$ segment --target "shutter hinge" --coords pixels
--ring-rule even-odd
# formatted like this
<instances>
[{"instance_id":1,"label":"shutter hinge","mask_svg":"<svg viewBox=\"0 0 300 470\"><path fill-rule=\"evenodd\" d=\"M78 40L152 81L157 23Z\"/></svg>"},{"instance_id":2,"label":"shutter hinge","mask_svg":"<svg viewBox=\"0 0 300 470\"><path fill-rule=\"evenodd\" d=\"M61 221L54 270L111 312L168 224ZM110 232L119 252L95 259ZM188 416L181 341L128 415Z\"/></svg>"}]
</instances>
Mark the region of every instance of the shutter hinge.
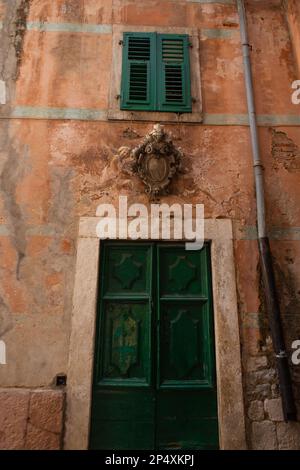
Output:
<instances>
[{"instance_id":1,"label":"shutter hinge","mask_svg":"<svg viewBox=\"0 0 300 470\"><path fill-rule=\"evenodd\" d=\"M189 47L192 48L193 48L193 45L190 41L189 43Z\"/></svg>"},{"instance_id":2,"label":"shutter hinge","mask_svg":"<svg viewBox=\"0 0 300 470\"><path fill-rule=\"evenodd\" d=\"M121 40L118 42L120 43L118 44L123 46L124 45L124 41L122 40Z\"/></svg>"}]
</instances>

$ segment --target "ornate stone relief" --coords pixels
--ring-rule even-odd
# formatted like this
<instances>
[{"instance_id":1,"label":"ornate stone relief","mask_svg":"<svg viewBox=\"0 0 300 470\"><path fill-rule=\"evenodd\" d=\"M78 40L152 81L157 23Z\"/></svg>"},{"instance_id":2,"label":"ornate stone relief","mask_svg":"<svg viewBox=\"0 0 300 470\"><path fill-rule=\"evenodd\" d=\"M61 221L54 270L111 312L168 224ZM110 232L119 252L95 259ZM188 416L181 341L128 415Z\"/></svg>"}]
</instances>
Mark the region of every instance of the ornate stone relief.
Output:
<instances>
[{"instance_id":1,"label":"ornate stone relief","mask_svg":"<svg viewBox=\"0 0 300 470\"><path fill-rule=\"evenodd\" d=\"M153 199L169 193L169 185L176 174L181 171L182 151L173 144L171 136L165 131L163 126L156 124L151 132L147 135L139 146L131 150L127 147L123 147L119 149L119 157L125 163L123 170L130 174L136 175L142 180L146 187L146 193Z\"/></svg>"}]
</instances>

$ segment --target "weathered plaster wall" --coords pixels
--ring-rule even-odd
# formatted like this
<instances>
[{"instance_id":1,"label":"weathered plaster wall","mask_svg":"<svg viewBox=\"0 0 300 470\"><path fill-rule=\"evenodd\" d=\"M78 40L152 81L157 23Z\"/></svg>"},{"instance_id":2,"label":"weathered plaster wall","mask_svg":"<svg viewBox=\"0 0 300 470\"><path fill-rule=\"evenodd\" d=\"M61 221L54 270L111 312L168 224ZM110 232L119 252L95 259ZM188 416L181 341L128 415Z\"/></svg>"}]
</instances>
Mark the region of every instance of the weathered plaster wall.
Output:
<instances>
[{"instance_id":1,"label":"weathered plaster wall","mask_svg":"<svg viewBox=\"0 0 300 470\"><path fill-rule=\"evenodd\" d=\"M286 10L286 14L293 47L298 70L298 78L300 74L300 24L299 20L300 16L300 3L296 0L284 0L284 6Z\"/></svg>"},{"instance_id":2,"label":"weathered plaster wall","mask_svg":"<svg viewBox=\"0 0 300 470\"><path fill-rule=\"evenodd\" d=\"M107 119L112 58L112 32L114 24L156 26L192 27L199 29L204 124L167 124L165 128L173 132L175 140L185 151L184 174L174 185L172 196L166 197L165 202L205 203L206 218L232 218L235 229L235 252L244 374L245 405L248 413L247 427L249 448L300 448L300 423L288 425L282 422L276 374L261 286L255 226L255 206L247 112L237 12L234 4L210 3L182 0L71 0L0 0L0 78L5 84L5 104L0 104L1 158L0 248L0 338L7 344L7 366L0 365L0 386L13 397L29 394L29 390L54 388L56 374L67 372L69 342L78 222L79 216L94 216L99 202L117 202L119 192L128 196L130 202L148 202L140 183L119 173L115 155L119 146L135 146L154 123L111 121ZM298 44L297 2L289 2L289 10L280 0L260 1L248 0L247 6L260 139L265 170L268 217L288 350L300 334L299 247L300 232L299 185L300 138L300 107L291 103L291 83L298 78L294 47ZM296 397L300 405L299 383L300 379L299 366L292 366ZM24 448L26 439L25 439L17 445ZM11 426L18 428L18 419Z\"/></svg>"}]
</instances>

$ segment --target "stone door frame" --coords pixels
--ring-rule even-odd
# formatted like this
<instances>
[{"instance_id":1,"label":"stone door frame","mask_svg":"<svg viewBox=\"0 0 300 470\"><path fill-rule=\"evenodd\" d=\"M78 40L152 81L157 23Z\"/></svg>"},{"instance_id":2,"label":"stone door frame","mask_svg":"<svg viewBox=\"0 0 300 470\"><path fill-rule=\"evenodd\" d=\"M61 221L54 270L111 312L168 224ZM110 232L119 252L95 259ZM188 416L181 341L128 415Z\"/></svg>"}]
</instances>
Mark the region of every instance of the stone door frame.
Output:
<instances>
[{"instance_id":1,"label":"stone door frame","mask_svg":"<svg viewBox=\"0 0 300 470\"><path fill-rule=\"evenodd\" d=\"M206 219L204 228L205 240L211 241L211 252L215 337L217 388L218 394L218 413L220 448L224 450L246 449L245 419L242 380L242 373L239 326L233 246L232 221L228 219ZM88 449L90 424L95 334L97 306L100 251L100 242L95 229L100 218L94 217L82 217L80 221L73 300L73 308L69 355L67 394L66 427L64 448L78 450Z\"/></svg>"}]
</instances>

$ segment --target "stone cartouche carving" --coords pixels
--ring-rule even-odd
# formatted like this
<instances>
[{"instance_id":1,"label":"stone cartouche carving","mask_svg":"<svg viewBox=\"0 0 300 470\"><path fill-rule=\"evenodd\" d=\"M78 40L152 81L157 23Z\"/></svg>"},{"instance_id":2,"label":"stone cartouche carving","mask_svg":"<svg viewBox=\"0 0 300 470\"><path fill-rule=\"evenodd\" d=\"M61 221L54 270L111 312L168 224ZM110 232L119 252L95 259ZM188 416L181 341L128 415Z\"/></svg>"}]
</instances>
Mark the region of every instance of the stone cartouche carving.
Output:
<instances>
[{"instance_id":1,"label":"stone cartouche carving","mask_svg":"<svg viewBox=\"0 0 300 470\"><path fill-rule=\"evenodd\" d=\"M130 164L127 159L125 171L139 176L146 186L146 193L153 199L169 193L169 186L173 178L181 169L181 163L183 155L180 148L175 147L169 134L164 130L163 126L156 124L151 132L147 135L139 146L130 151L127 147L119 150L120 159L124 159L125 155L130 152Z\"/></svg>"}]
</instances>

